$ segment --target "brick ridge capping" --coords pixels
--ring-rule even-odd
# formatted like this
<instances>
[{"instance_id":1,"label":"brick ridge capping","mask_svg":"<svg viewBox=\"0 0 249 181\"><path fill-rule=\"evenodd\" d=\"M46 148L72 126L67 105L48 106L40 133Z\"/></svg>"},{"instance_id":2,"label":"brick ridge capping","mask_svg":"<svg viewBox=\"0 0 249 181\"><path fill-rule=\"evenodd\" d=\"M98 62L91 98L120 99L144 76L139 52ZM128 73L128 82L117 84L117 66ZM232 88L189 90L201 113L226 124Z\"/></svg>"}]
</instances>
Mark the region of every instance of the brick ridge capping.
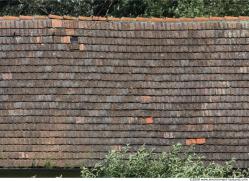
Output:
<instances>
[{"instance_id":1,"label":"brick ridge capping","mask_svg":"<svg viewBox=\"0 0 249 181\"><path fill-rule=\"evenodd\" d=\"M91 16L80 16L76 17L70 16L63 16L53 15L51 14L47 16L4 16L0 17L0 20L39 20L44 19L42 20L50 19L69 20L89 21L126 21L155 22L185 22L214 21L238 21L249 20L249 16L243 16L235 17L231 16L217 17L205 17L185 18L169 18L167 17L163 18L149 17L151 18L139 17L133 18L127 17L123 17L119 18L115 17L111 17Z\"/></svg>"}]
</instances>

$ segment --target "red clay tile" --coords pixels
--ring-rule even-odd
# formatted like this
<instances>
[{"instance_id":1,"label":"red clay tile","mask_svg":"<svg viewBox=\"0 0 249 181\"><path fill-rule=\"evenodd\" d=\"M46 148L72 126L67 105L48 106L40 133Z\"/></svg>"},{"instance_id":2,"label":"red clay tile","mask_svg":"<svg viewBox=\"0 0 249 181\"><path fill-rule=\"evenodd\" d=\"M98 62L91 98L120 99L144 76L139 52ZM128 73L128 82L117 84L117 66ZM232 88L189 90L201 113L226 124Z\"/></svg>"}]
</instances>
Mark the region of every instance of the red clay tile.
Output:
<instances>
[{"instance_id":1,"label":"red clay tile","mask_svg":"<svg viewBox=\"0 0 249 181\"><path fill-rule=\"evenodd\" d=\"M179 18L179 21L182 22L188 22L193 21L194 18Z\"/></svg>"},{"instance_id":2,"label":"red clay tile","mask_svg":"<svg viewBox=\"0 0 249 181\"><path fill-rule=\"evenodd\" d=\"M209 17L209 20L213 21L217 21L224 20L224 17Z\"/></svg>"},{"instance_id":3,"label":"red clay tile","mask_svg":"<svg viewBox=\"0 0 249 181\"><path fill-rule=\"evenodd\" d=\"M181 20L178 18L164 18L166 22L179 22Z\"/></svg>"},{"instance_id":4,"label":"red clay tile","mask_svg":"<svg viewBox=\"0 0 249 181\"><path fill-rule=\"evenodd\" d=\"M109 17L108 20L113 21L121 21L121 18L111 17Z\"/></svg>"},{"instance_id":5,"label":"red clay tile","mask_svg":"<svg viewBox=\"0 0 249 181\"><path fill-rule=\"evenodd\" d=\"M66 43L70 43L70 36L65 36L61 37L61 40L62 42L68 44Z\"/></svg>"},{"instance_id":6,"label":"red clay tile","mask_svg":"<svg viewBox=\"0 0 249 181\"><path fill-rule=\"evenodd\" d=\"M52 19L52 27L62 27L62 20L58 19Z\"/></svg>"},{"instance_id":7,"label":"red clay tile","mask_svg":"<svg viewBox=\"0 0 249 181\"><path fill-rule=\"evenodd\" d=\"M206 143L206 139L204 138L197 138L196 140L196 144L202 144Z\"/></svg>"},{"instance_id":8,"label":"red clay tile","mask_svg":"<svg viewBox=\"0 0 249 181\"><path fill-rule=\"evenodd\" d=\"M75 33L75 29L66 29L65 32L66 30L66 35L74 35Z\"/></svg>"},{"instance_id":9,"label":"red clay tile","mask_svg":"<svg viewBox=\"0 0 249 181\"><path fill-rule=\"evenodd\" d=\"M86 49L85 45L84 44L80 44L79 47L80 50L83 51Z\"/></svg>"},{"instance_id":10,"label":"red clay tile","mask_svg":"<svg viewBox=\"0 0 249 181\"><path fill-rule=\"evenodd\" d=\"M142 103L143 102L147 102L151 101L152 97L150 96L141 96Z\"/></svg>"},{"instance_id":11,"label":"red clay tile","mask_svg":"<svg viewBox=\"0 0 249 181\"><path fill-rule=\"evenodd\" d=\"M18 17L22 20L33 20L33 16L20 16Z\"/></svg>"},{"instance_id":12,"label":"red clay tile","mask_svg":"<svg viewBox=\"0 0 249 181\"><path fill-rule=\"evenodd\" d=\"M68 20L76 20L77 18L76 17L68 16L63 16L63 19Z\"/></svg>"},{"instance_id":13,"label":"red clay tile","mask_svg":"<svg viewBox=\"0 0 249 181\"><path fill-rule=\"evenodd\" d=\"M136 19L127 17L122 17L121 20L124 21L134 21Z\"/></svg>"},{"instance_id":14,"label":"red clay tile","mask_svg":"<svg viewBox=\"0 0 249 181\"><path fill-rule=\"evenodd\" d=\"M239 17L225 16L224 19L229 21L230 20L239 20Z\"/></svg>"},{"instance_id":15,"label":"red clay tile","mask_svg":"<svg viewBox=\"0 0 249 181\"><path fill-rule=\"evenodd\" d=\"M153 117L147 117L146 120L147 125L148 124L152 124L153 122Z\"/></svg>"},{"instance_id":16,"label":"red clay tile","mask_svg":"<svg viewBox=\"0 0 249 181\"><path fill-rule=\"evenodd\" d=\"M194 20L192 21L209 21L209 17L196 17L192 19Z\"/></svg>"},{"instance_id":17,"label":"red clay tile","mask_svg":"<svg viewBox=\"0 0 249 181\"><path fill-rule=\"evenodd\" d=\"M3 16L3 20L19 20L19 17L13 16Z\"/></svg>"},{"instance_id":18,"label":"red clay tile","mask_svg":"<svg viewBox=\"0 0 249 181\"><path fill-rule=\"evenodd\" d=\"M186 145L187 145L199 144L197 145L202 144L206 143L206 139L204 138L193 138L191 139L186 139Z\"/></svg>"},{"instance_id":19,"label":"red clay tile","mask_svg":"<svg viewBox=\"0 0 249 181\"><path fill-rule=\"evenodd\" d=\"M94 16L93 15L92 20L99 21L104 21L108 19L106 17L102 17Z\"/></svg>"},{"instance_id":20,"label":"red clay tile","mask_svg":"<svg viewBox=\"0 0 249 181\"><path fill-rule=\"evenodd\" d=\"M32 19L38 19L36 20L41 19L48 19L48 16L40 16L36 15L32 17L34 18Z\"/></svg>"},{"instance_id":21,"label":"red clay tile","mask_svg":"<svg viewBox=\"0 0 249 181\"><path fill-rule=\"evenodd\" d=\"M87 21L92 20L92 17L80 16L77 18L80 20L89 20Z\"/></svg>"},{"instance_id":22,"label":"red clay tile","mask_svg":"<svg viewBox=\"0 0 249 181\"><path fill-rule=\"evenodd\" d=\"M63 18L63 16L54 15L50 14L49 16L48 14L48 18L53 19L58 19L62 20Z\"/></svg>"},{"instance_id":23,"label":"red clay tile","mask_svg":"<svg viewBox=\"0 0 249 181\"><path fill-rule=\"evenodd\" d=\"M239 16L239 18L238 16L239 20L249 20L249 16Z\"/></svg>"}]
</instances>

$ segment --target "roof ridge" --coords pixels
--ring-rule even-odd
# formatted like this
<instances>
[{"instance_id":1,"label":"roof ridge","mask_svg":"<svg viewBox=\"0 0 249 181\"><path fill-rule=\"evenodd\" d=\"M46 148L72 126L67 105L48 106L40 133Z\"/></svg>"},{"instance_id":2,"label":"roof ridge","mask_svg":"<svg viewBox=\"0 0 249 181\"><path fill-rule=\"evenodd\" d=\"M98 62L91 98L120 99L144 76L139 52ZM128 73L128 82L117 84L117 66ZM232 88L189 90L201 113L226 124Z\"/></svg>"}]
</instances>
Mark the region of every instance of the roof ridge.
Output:
<instances>
[{"instance_id":1,"label":"roof ridge","mask_svg":"<svg viewBox=\"0 0 249 181\"><path fill-rule=\"evenodd\" d=\"M22 16L24 15L16 16L2 16L1 15L0 20L30 20L47 19L51 19L70 20L89 21L133 21L152 22L187 22L206 21L223 21L221 20L228 21L245 20L249 20L249 16L240 16L236 17L232 16L216 17L203 17L187 18L183 17L179 18L170 18L166 17L162 18L150 17L149 18L145 17L138 17L134 18L128 17L123 17L119 18L110 16L102 17L104 16L77 16L79 17L70 16L64 15L66 16L61 16L49 14L48 16L36 16L38 15L30 16Z\"/></svg>"}]
</instances>

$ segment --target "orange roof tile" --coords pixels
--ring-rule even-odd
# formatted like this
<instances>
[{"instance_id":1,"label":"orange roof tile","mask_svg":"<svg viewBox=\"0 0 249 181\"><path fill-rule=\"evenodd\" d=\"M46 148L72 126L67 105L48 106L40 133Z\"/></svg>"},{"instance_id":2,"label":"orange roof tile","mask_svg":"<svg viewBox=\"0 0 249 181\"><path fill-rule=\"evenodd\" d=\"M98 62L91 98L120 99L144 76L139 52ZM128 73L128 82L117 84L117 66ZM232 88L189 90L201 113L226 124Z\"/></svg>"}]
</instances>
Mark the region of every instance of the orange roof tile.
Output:
<instances>
[{"instance_id":1,"label":"orange roof tile","mask_svg":"<svg viewBox=\"0 0 249 181\"><path fill-rule=\"evenodd\" d=\"M208 21L220 21L225 20L229 21L244 20L249 20L249 17L245 16L234 17L230 16L220 17L205 17L185 18L186 17L178 18L170 18L166 17L162 18L150 17L151 18L143 17L135 17L137 18L125 17L120 18L114 17L102 17L92 16L88 17L82 16L77 17L67 16L63 16L53 15L51 14L47 16L6 16L0 17L0 20L15 20L34 19L51 19L70 20L75 20L86 21L84 20L92 21L90 20L97 21L141 21L148 22L146 21L153 22L185 22Z\"/></svg>"}]
</instances>

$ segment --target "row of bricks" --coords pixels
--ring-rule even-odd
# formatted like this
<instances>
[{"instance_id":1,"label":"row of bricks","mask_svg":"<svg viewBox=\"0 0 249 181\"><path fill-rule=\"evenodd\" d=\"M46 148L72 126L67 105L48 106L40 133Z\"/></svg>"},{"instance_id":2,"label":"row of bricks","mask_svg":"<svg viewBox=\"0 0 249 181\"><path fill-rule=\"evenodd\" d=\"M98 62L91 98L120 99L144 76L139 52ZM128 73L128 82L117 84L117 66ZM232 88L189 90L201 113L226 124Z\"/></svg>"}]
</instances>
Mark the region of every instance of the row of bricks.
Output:
<instances>
[{"instance_id":1,"label":"row of bricks","mask_svg":"<svg viewBox=\"0 0 249 181\"><path fill-rule=\"evenodd\" d=\"M5 80L0 82L0 87L5 88L16 88L20 87L33 88L58 88L56 87L65 88L120 88L124 88L135 89L144 88L159 89L166 88L170 89L187 88L203 88L201 89L208 88L206 89L213 88L248 88L248 80L244 80L236 81L238 80L222 81L177 81L163 82L141 81L116 81L118 80L108 81L82 80ZM125 97L114 97L118 100ZM53 100L49 98L48 100ZM62 96L65 97L67 96Z\"/></svg>"},{"instance_id":2,"label":"row of bricks","mask_svg":"<svg viewBox=\"0 0 249 181\"><path fill-rule=\"evenodd\" d=\"M236 138L240 139L249 138L248 132L245 133L245 130L241 131L234 131L231 127L231 130L227 131L219 130L215 130L211 132L205 129L193 131L189 131L183 130L167 132L158 132L158 130L150 131L122 131L118 130L112 131L72 131L57 131L20 131L1 131L0 137L3 138L52 138L50 137L57 138L63 138L67 139L76 138L118 138L154 138L177 139L184 139L182 138L190 139L197 137L197 138L202 137L210 139L217 138ZM198 140L192 140L192 144L196 141L198 144ZM191 144L191 140L189 141Z\"/></svg>"},{"instance_id":3,"label":"row of bricks","mask_svg":"<svg viewBox=\"0 0 249 181\"><path fill-rule=\"evenodd\" d=\"M41 160L21 159L1 159L0 167L5 168L32 168L36 167L41 168L39 167L44 167L49 163L53 165L55 167L71 168L85 166L89 167L93 167L96 163L100 161L100 159L72 159L52 160L49 161L45 159Z\"/></svg>"},{"instance_id":4,"label":"row of bricks","mask_svg":"<svg viewBox=\"0 0 249 181\"><path fill-rule=\"evenodd\" d=\"M83 159L85 160L80 159L68 160L65 159L61 160L55 160L51 161L45 160L40 160L18 159L2 159L1 167L4 168L19 168L17 169L24 168L40 168L47 167L48 164L53 164L52 167L60 168L79 168L83 166L83 165L87 167L93 167L96 163L100 161L98 158L98 160L94 159L96 160ZM32 176L31 174L30 176Z\"/></svg>"},{"instance_id":5,"label":"row of bricks","mask_svg":"<svg viewBox=\"0 0 249 181\"><path fill-rule=\"evenodd\" d=\"M29 101L34 102L57 102L74 103L78 102L91 103L124 103L122 104L129 103L166 103L175 104L206 103L218 103L229 102L227 103L236 102L242 102L247 103L249 96L247 95L194 95L196 96L190 95L176 95L174 96L170 95L154 96L145 96L123 95L118 96L114 95L110 96L106 95L53 95L40 94L36 95L23 94L25 95L0 95L0 100L3 102L25 102Z\"/></svg>"},{"instance_id":6,"label":"row of bricks","mask_svg":"<svg viewBox=\"0 0 249 181\"><path fill-rule=\"evenodd\" d=\"M88 21L82 22L78 21L56 20L52 20L51 22L51 26L55 28L78 28L89 29L110 30L130 30L134 31L147 30L155 30L153 31L162 30L192 30L213 29L241 29L245 28L245 29L249 28L249 25L247 21L219 21L213 22L209 21L203 22L177 22L173 23L169 22L123 22L119 21L115 22L109 21L105 21L100 22L94 21ZM17 27L21 29L21 26Z\"/></svg>"},{"instance_id":7,"label":"row of bricks","mask_svg":"<svg viewBox=\"0 0 249 181\"><path fill-rule=\"evenodd\" d=\"M85 51L108 52L118 52L147 53L147 52L154 53L170 53L174 52L177 53L194 53L203 52L207 53L224 52L247 52L249 48L249 45L235 45L237 46L231 45L197 45L199 46L194 45L188 46L190 45L170 46L138 46L118 45L120 46L114 45L90 45L80 44L76 46L75 47L74 45L75 49ZM1 51L54 51L52 50L59 51L69 51L74 47L70 44L16 44L12 45L1 45L0 50Z\"/></svg>"},{"instance_id":8,"label":"row of bricks","mask_svg":"<svg viewBox=\"0 0 249 181\"><path fill-rule=\"evenodd\" d=\"M241 38L218 38L220 37L214 38L177 38L179 39L173 38L158 39L154 38L124 38L115 38L107 37L103 38L99 37L83 37L82 36L78 37L78 42L85 44L97 44L106 45L104 44L113 45L134 45L149 46L147 45L154 46L161 46L166 45L164 46L173 45L177 45L175 46L184 45L190 45L188 46L197 45L233 45L231 44L237 45L244 44L248 44L249 40L249 39L245 37ZM54 43L45 38L47 36L44 36L44 42L50 43ZM7 38L10 42L10 37L4 37L6 43L8 43ZM33 37L22 37L25 38L30 39ZM1 38L3 37L0 37L0 42L1 44ZM2 40L3 43L4 41L4 40ZM27 40L30 42L32 41Z\"/></svg>"},{"instance_id":9,"label":"row of bricks","mask_svg":"<svg viewBox=\"0 0 249 181\"><path fill-rule=\"evenodd\" d=\"M122 145L67 145L14 145L4 145L4 147L0 147L0 153L3 152L43 152L50 153L50 152L54 153L55 152L74 153L95 152L106 152L112 150L120 150L120 148L127 146L125 145L120 144ZM193 150L197 153L235 153L233 152L242 153L247 153L249 150L247 146L238 146L216 145L206 145L204 144L200 145L196 144L193 148ZM171 150L173 146L159 146L155 147L152 145L145 145L139 144L141 145L131 145L129 151L133 152L134 151L138 150L141 146L143 146L148 149L152 150L153 148L154 152L154 153L167 152ZM182 149L184 150L188 150L190 146L182 145Z\"/></svg>"},{"instance_id":10,"label":"row of bricks","mask_svg":"<svg viewBox=\"0 0 249 181\"><path fill-rule=\"evenodd\" d=\"M69 139L61 138L0 138L0 144L2 148L6 145L17 145L21 143L22 143L22 145L55 145L61 144L70 146L71 145L103 145L103 144L107 145L132 144L130 145L137 144L153 145L156 147L159 145L165 145L163 146L169 145L178 144L176 143L186 144L186 139L176 139L154 138L104 138L98 137L100 138L73 138ZM227 138L229 139L221 138L214 138L210 139L206 139L205 145L231 145L248 146L249 144L248 138L244 139L237 139Z\"/></svg>"},{"instance_id":11,"label":"row of bricks","mask_svg":"<svg viewBox=\"0 0 249 181\"><path fill-rule=\"evenodd\" d=\"M100 66L104 67L109 66L113 67L113 69L117 67L132 67L130 68L137 67L143 68L162 67L160 68L167 67L199 67L197 68L204 67L249 67L249 61L245 60L236 59L232 60L194 60L156 60L135 60L131 59L127 60L118 59L114 60L110 59L69 59L63 58L59 59L51 58L13 58L9 59L3 58L1 61L0 66L20 66L18 67L25 66L36 66L79 66ZM36 67L31 67L34 69ZM167 72L164 73L167 74Z\"/></svg>"},{"instance_id":12,"label":"row of bricks","mask_svg":"<svg viewBox=\"0 0 249 181\"><path fill-rule=\"evenodd\" d=\"M32 76L32 73L63 73L67 74L78 73L90 73L88 74L96 73L102 76L102 74L114 74L117 76L127 76L127 74L132 74L129 76L140 74L146 78L146 76L153 76L157 77L165 75L166 76L170 74L175 74L175 78L181 74L185 76L187 74L202 74L203 77L211 75L203 75L206 74L222 74L225 76L224 74L240 74L240 76L247 76L241 74L249 72L249 66L245 66L239 65L233 67L231 66L218 66L214 67L209 65L196 67L194 66L180 66L176 67L172 66L163 67L159 66L155 67L143 67L113 66L112 65L106 66L91 65L87 66L69 65L38 65L40 66L26 65L22 66L16 65L12 65L8 66L4 65L0 67L0 73L5 73L12 74L10 76L15 73L28 73ZM7 74L2 74L1 77L7 76ZM171 81L180 81L179 79L175 80L174 79ZM117 79L113 78L113 82ZM248 54L249 56L249 51Z\"/></svg>"},{"instance_id":13,"label":"row of bricks","mask_svg":"<svg viewBox=\"0 0 249 181\"><path fill-rule=\"evenodd\" d=\"M106 125L113 124L111 125L120 124L147 124L145 118L141 117L127 117L129 116L123 117L72 117L68 116L62 117L63 116L57 117L43 116L42 118L38 116L24 116L20 118L21 117L14 117L10 116L8 117L1 117L1 123L4 124L15 124L20 123L24 124L29 123L34 123L38 124L39 123L60 124L60 123L65 124L70 124L74 123L81 124L101 124L105 123ZM198 125L205 124L248 124L249 122L249 121L248 117L230 117L226 116L222 117L218 117L212 116L214 117L195 117L191 118L191 117L168 118L153 118L153 124L170 125L180 125L178 126L189 124L200 124Z\"/></svg>"},{"instance_id":14,"label":"row of bricks","mask_svg":"<svg viewBox=\"0 0 249 181\"><path fill-rule=\"evenodd\" d=\"M19 145L3 145L5 146L0 148L0 152L48 152L46 153L53 152L69 152L73 153L82 152L80 153L89 152L106 152L112 150L120 150L120 148L127 146L122 144L118 145L76 145L72 146L62 145L23 145L17 144ZM197 143L193 149L196 153L219 153L223 152L228 153L235 153L233 152L242 153L247 153L248 151L248 147L246 146L239 146L217 145L204 145L206 144L199 145ZM145 148L149 149L153 149L155 153L166 152L167 152L173 148L171 146L167 146L159 145L156 148L152 145L143 145ZM130 146L130 150L128 151L135 151L139 149L142 145L142 144L140 145L134 145ZM182 145L182 149L185 150L189 149L189 146L185 145Z\"/></svg>"},{"instance_id":15,"label":"row of bricks","mask_svg":"<svg viewBox=\"0 0 249 181\"><path fill-rule=\"evenodd\" d=\"M149 117L148 122L152 121L150 117L150 116L157 117L162 117L166 118L170 117L204 117L215 116L219 117L230 116L234 117L238 116L247 117L249 116L249 113L247 109L242 109L234 110L236 109L218 110L193 110L195 109L189 110L167 110L169 111L161 110L86 110L88 109L82 110L69 110L65 109L65 110L43 109L29 109L31 110L23 109L12 109L10 110L0 110L0 116L17 116L21 117L22 116L74 116L78 117L78 116L101 117L113 117L111 116L118 117L124 117L128 116L135 117Z\"/></svg>"},{"instance_id":16,"label":"row of bricks","mask_svg":"<svg viewBox=\"0 0 249 181\"><path fill-rule=\"evenodd\" d=\"M133 52L135 53L125 52L127 53L121 52L103 52L91 51L93 52L87 51L50 51L2 51L0 54L0 58L56 58L61 58L72 59L76 58L85 59L126 59L138 60L136 59L151 60L187 60L191 59L196 60L202 59L209 60L207 59L219 60L224 59L224 60L247 59L249 58L249 51L241 52L214 52L208 53L210 52L192 53L193 52L188 53L184 52L185 53L170 53L172 52L166 53L139 53Z\"/></svg>"},{"instance_id":17,"label":"row of bricks","mask_svg":"<svg viewBox=\"0 0 249 181\"><path fill-rule=\"evenodd\" d=\"M122 45L141 45L146 46L150 45L152 46L156 46L161 45L159 46L168 45L215 45L226 44L230 45L233 44L239 45L237 44L248 44L249 40L245 37L241 38L193 38L177 38L179 39L171 38L159 39L159 40L155 38L140 38L142 39L136 38L115 38L107 37L103 38L99 37L83 37L81 36L77 38L80 43L89 44L95 44ZM47 36L44 36L44 42L53 43L45 38ZM7 44L7 39L11 39L7 37L4 38ZM1 36L0 38L0 43L1 41ZM28 37L31 38L33 37Z\"/></svg>"},{"instance_id":18,"label":"row of bricks","mask_svg":"<svg viewBox=\"0 0 249 181\"><path fill-rule=\"evenodd\" d=\"M0 74L0 80L76 80L92 80L109 81L113 80L126 81L132 81L136 82L137 81L160 82L169 82L176 81L174 82L185 81L228 81L239 80L243 81L245 80L249 80L249 75L247 74L249 71L242 72L227 74L218 73L214 73L200 74L196 73L190 74L164 74L160 75L152 74L131 74L127 73L121 74L103 73L15 73L17 72L9 73L4 73ZM247 70L244 66L242 70ZM249 70L249 66L248 69Z\"/></svg>"},{"instance_id":19,"label":"row of bricks","mask_svg":"<svg viewBox=\"0 0 249 181\"><path fill-rule=\"evenodd\" d=\"M135 129L134 135L144 135L139 131L146 131L149 135L149 131L153 132L161 132L159 137L172 138L177 134L180 139L182 131L184 137L191 137L192 134L196 134L196 136L205 134L205 131L210 132L208 136L213 137L219 137L218 134L229 134L230 131L230 136L237 134L239 135L236 137L242 137L241 132L248 130L249 126L248 122L244 122L228 123L224 122L224 123L214 122L210 123L186 123L179 124L175 123L161 124L157 122L159 120L156 118L152 118L152 122L147 122L148 118L143 118L143 123L129 123L131 122L123 123L113 123L113 122L106 124L103 122L86 122L85 119L80 118L76 118L74 123L62 123L58 122L52 123L44 123L37 121L26 123L25 122L1 123L1 131L26 131L63 131L68 131L75 130L69 134L76 136L78 130L80 134L85 134L90 136L97 137L102 134L95 135L95 133L91 132L92 130L99 131L118 131L112 135L117 135L114 137L123 137L121 131L134 131ZM89 118L90 120L94 118ZM217 131L216 133L212 131ZM4 137L4 132L2 136ZM192 132L194 133L187 133ZM246 135L243 136L247 137Z\"/></svg>"},{"instance_id":20,"label":"row of bricks","mask_svg":"<svg viewBox=\"0 0 249 181\"><path fill-rule=\"evenodd\" d=\"M106 152L111 150L115 150L121 147L121 148L127 146L122 144L118 145L22 145L18 144L20 145L3 145L5 146L0 148L0 152L51 152L69 152L73 153L82 152L80 153L87 152ZM169 146L158 146L156 152L165 150L165 151L170 149L173 147ZM235 151L237 147L233 146L220 146L220 150L227 148L233 152ZM130 147L130 151L134 151L138 149L143 145L141 144L139 145L133 145ZM241 152L245 152L247 149L247 147L241 147ZM147 149L152 149L154 148L151 144L150 146L146 145L145 145ZM199 145L197 145L195 150L199 150L202 151ZM210 149L214 146L209 145ZM184 148L188 148L188 146L184 146Z\"/></svg>"},{"instance_id":21,"label":"row of bricks","mask_svg":"<svg viewBox=\"0 0 249 181\"><path fill-rule=\"evenodd\" d=\"M45 153L37 152L17 152L5 153L6 152L0 154L0 155L2 159L31 159L29 160L36 159L50 159L55 160L74 159L104 159L107 153L108 152L99 152L79 153L59 153L61 152L55 153L49 153L43 152ZM233 158L233 157L238 159L241 160L249 160L249 158L248 154L244 153L225 153L227 154L221 153L202 153L202 155L212 159L215 160L228 160ZM129 156L127 155L126 155L127 157Z\"/></svg>"},{"instance_id":22,"label":"row of bricks","mask_svg":"<svg viewBox=\"0 0 249 181\"><path fill-rule=\"evenodd\" d=\"M106 152L86 152L76 153L50 152L42 152L44 153L38 152L3 152L1 153L0 154L0 158L3 159L28 159L32 160L37 159L42 159L47 160L54 159L58 160L69 159L93 159L104 158L104 156L108 153Z\"/></svg>"},{"instance_id":23,"label":"row of bricks","mask_svg":"<svg viewBox=\"0 0 249 181\"><path fill-rule=\"evenodd\" d=\"M21 80L18 81L14 80L7 81L1 81L0 86L3 88L48 88L46 89L55 88L83 88L81 89L88 88L110 88L119 89L123 88L136 89L214 89L237 88L248 88L247 81L214 81L210 82L206 81L202 82L167 82L161 83L162 85L160 88L160 82L141 82L143 81L135 82L121 82L117 83L117 81L97 81L91 80L90 83L86 81L66 81L32 80L25 80L27 81ZM55 100L51 97L41 97L40 100ZM131 98L127 97L127 102L131 101L132 102L137 102L131 100ZM104 97L107 102L113 98ZM115 97L119 102L123 97ZM200 100L194 97L200 95L193 95L193 99ZM2 97L3 100L7 100L9 97ZM235 101L239 97L235 97L231 100ZM152 99L157 101L160 97ZM204 92L202 96L207 96ZM213 101L218 100L214 97ZM224 101L223 97L219 98ZM58 98L57 101L61 101ZM232 95L227 95L229 97ZM38 101L40 99L35 99ZM65 98L68 96L64 96ZM87 101L86 99L83 101ZM104 96L106 95L101 95ZM129 95L132 96L134 95ZM167 96L169 95L164 95ZM202 99L204 98L199 98Z\"/></svg>"},{"instance_id":24,"label":"row of bricks","mask_svg":"<svg viewBox=\"0 0 249 181\"><path fill-rule=\"evenodd\" d=\"M104 95L108 96L117 95L127 95L142 96L146 96L140 98L144 102L148 102L151 100L150 97L145 97L148 96L198 96L196 95L203 96L211 96L224 95L228 96L237 95L245 96L249 94L249 88L225 88L197 89L143 89L135 89L121 88L117 89L109 88L48 88L50 89L42 88L0 88L0 95L75 95L79 94L79 95L83 94L92 95Z\"/></svg>"},{"instance_id":25,"label":"row of bricks","mask_svg":"<svg viewBox=\"0 0 249 181\"><path fill-rule=\"evenodd\" d=\"M174 138L175 135L179 135L177 137L181 138L181 132L184 137L191 138L191 134L196 134L196 136L205 134L210 130L209 137L219 137L219 134L225 134L230 132L230 136L237 134L237 137L243 137L240 133L249 129L249 124L241 122L235 124L231 123L209 123L197 124L199 123L191 124L186 123L180 124L162 124L155 122L153 117L152 120L153 122L147 123L148 118L143 118L143 124L131 123L116 124L94 123L84 123L85 120L80 117L76 117L74 123L41 123L37 122L27 123L15 123L9 124L1 123L1 131L31 131L57 131L55 132L64 131L68 131L69 137L98 137L98 135L102 135L100 131L118 131L115 133L113 133L113 137L129 137L128 132L131 131L135 131L129 136L133 137L137 137L135 135L139 137L145 136L146 133L155 135L151 137ZM111 132L107 133L103 132L103 137L106 133L106 137L111 137ZM37 133L32 136L39 137L40 133ZM4 133L1 133L2 137L6 137ZM129 131L126 133L120 133L123 131ZM46 137L46 133L42 135ZM189 132L196 132L194 133L187 133ZM77 134L76 131L80 131ZM212 132L216 130L218 132ZM74 130L74 132L69 131ZM59 134L58 132L54 134ZM96 131L98 132L91 132Z\"/></svg>"},{"instance_id":26,"label":"row of bricks","mask_svg":"<svg viewBox=\"0 0 249 181\"><path fill-rule=\"evenodd\" d=\"M165 110L169 111L174 110L224 110L230 109L232 110L241 109L245 109L245 110L249 109L249 103L244 103L246 102L240 103L232 103L234 102L228 103L203 103L205 104L199 103L180 104L162 103L152 103L148 104L140 103L121 103L123 104L117 103L84 103L86 102L78 103L74 103L52 102L2 102L1 106L0 104L0 109L6 110L9 109L49 109L62 110L66 109L71 110L83 110L87 109L92 110ZM150 102L150 100L144 99L143 102Z\"/></svg>"},{"instance_id":27,"label":"row of bricks","mask_svg":"<svg viewBox=\"0 0 249 181\"><path fill-rule=\"evenodd\" d=\"M168 46L172 45L177 46L184 45L188 46L205 45L243 45L243 44L247 45L249 42L249 38L244 37L242 38L180 38L176 39L172 38L159 39L155 38L117 38L107 37L103 38L99 37L90 37L78 36L78 43L84 44L111 45L131 45L136 46L134 45L149 46ZM25 36L5 37L1 36L0 39L0 44L13 44L39 44L43 43L48 44L53 44L60 43L66 44L71 43L70 38L72 36Z\"/></svg>"},{"instance_id":28,"label":"row of bricks","mask_svg":"<svg viewBox=\"0 0 249 181\"><path fill-rule=\"evenodd\" d=\"M60 29L48 28L46 29L0 29L0 36L5 37L12 36L10 37L21 36L32 36L30 37L37 36L72 36L70 35L79 36L89 37L116 38L134 38L143 39L141 38L148 39L166 39L197 38L195 39L204 38L248 38L249 34L247 29L225 30L196 30L174 31L142 31L144 30L138 31L134 31L102 30L97 30L75 29Z\"/></svg>"},{"instance_id":29,"label":"row of bricks","mask_svg":"<svg viewBox=\"0 0 249 181\"><path fill-rule=\"evenodd\" d=\"M126 38L155 38L159 39L172 38L176 39L181 38L235 38L239 37L240 38L249 36L248 30L243 30L245 29L239 30L210 30L188 31L137 31L121 31L99 30L91 30L78 29L74 30L74 35L78 35L79 36L81 35L85 37L105 37ZM55 30L55 35L62 35L71 29L57 29L59 30ZM1 34L1 30L0 28L0 32Z\"/></svg>"},{"instance_id":30,"label":"row of bricks","mask_svg":"<svg viewBox=\"0 0 249 181\"><path fill-rule=\"evenodd\" d=\"M218 45L210 46L212 45L204 46L199 45L197 46L182 46L184 45L176 46L137 46L118 45L120 46L114 45L87 45L81 44L81 46L83 46L80 50L88 51L109 52L130 52L141 53L145 52L158 53L176 52L180 53L184 52L188 53L205 52L211 53L220 52L247 52L249 48L249 45ZM33 49L30 46L26 47L22 45L21 45L20 49L22 50L39 50L39 48L44 50L44 48L37 46L33 46ZM68 46L62 47L64 48L60 47L63 45L55 45L51 47L51 50L68 50ZM5 46L1 46L3 47L3 51L9 50L16 50L14 46L13 48L15 49L11 49L9 45ZM49 50L50 45L45 45L45 50Z\"/></svg>"}]
</instances>

